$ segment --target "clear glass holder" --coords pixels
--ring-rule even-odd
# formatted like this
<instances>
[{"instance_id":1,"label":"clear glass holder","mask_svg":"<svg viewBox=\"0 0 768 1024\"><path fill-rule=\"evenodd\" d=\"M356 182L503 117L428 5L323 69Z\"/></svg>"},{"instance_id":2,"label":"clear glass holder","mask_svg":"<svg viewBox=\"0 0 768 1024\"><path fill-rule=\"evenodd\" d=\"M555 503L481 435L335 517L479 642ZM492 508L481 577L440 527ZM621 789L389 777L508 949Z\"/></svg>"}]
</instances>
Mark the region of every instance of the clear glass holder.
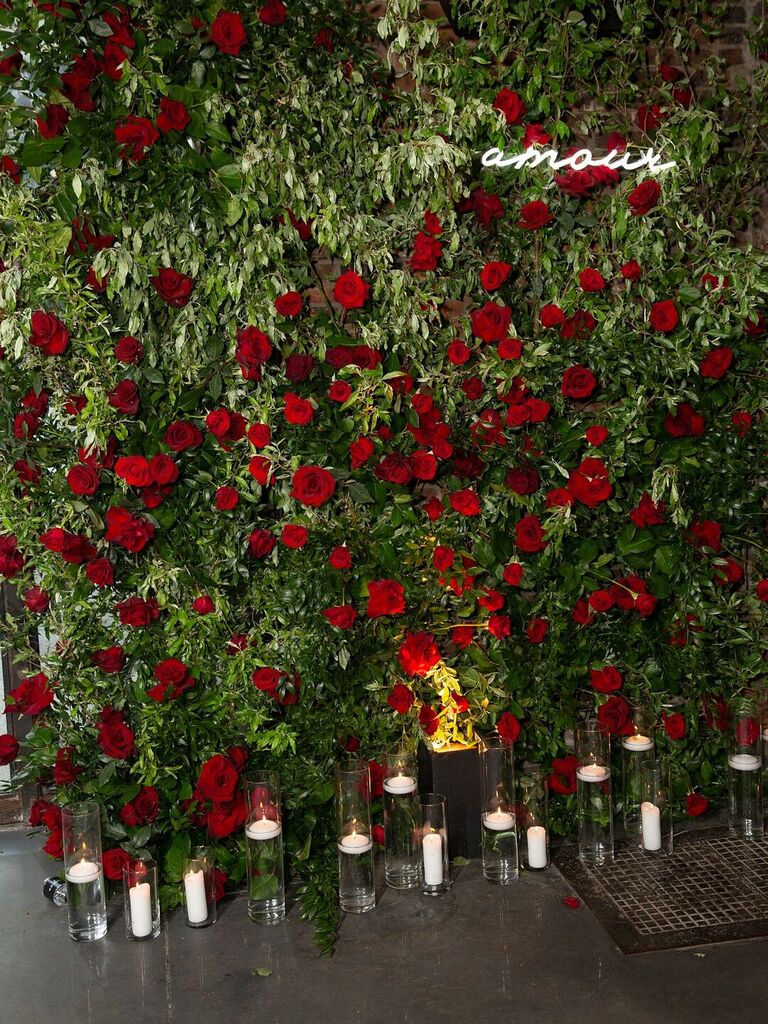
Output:
<instances>
[{"instance_id":1,"label":"clear glass holder","mask_svg":"<svg viewBox=\"0 0 768 1024\"><path fill-rule=\"evenodd\" d=\"M548 806L548 774L538 767L530 767L520 779L520 788L522 820L520 826L523 843L523 862L526 869L530 871L546 870L550 865Z\"/></svg>"},{"instance_id":2,"label":"clear glass holder","mask_svg":"<svg viewBox=\"0 0 768 1024\"><path fill-rule=\"evenodd\" d=\"M639 835L642 827L641 818L641 810L643 779L642 767L645 762L654 758L655 748L654 739L646 733L642 732L622 739L623 814L623 819L625 832L630 835Z\"/></svg>"},{"instance_id":3,"label":"clear glass holder","mask_svg":"<svg viewBox=\"0 0 768 1024\"><path fill-rule=\"evenodd\" d=\"M249 814L245 829L248 906L248 915L253 922L269 926L279 924L285 917L285 899L284 858L279 781L273 772L248 773L244 778Z\"/></svg>"},{"instance_id":4,"label":"clear glass holder","mask_svg":"<svg viewBox=\"0 0 768 1024\"><path fill-rule=\"evenodd\" d=\"M123 883L126 933L128 939L135 941L149 940L159 936L161 927L157 864L152 860L139 859L131 862L123 867Z\"/></svg>"},{"instance_id":5,"label":"clear glass holder","mask_svg":"<svg viewBox=\"0 0 768 1024\"><path fill-rule=\"evenodd\" d=\"M595 720L577 727L577 805L579 858L586 864L597 866L612 862L614 858L614 838L612 788L610 750L610 739Z\"/></svg>"},{"instance_id":6,"label":"clear glass holder","mask_svg":"<svg viewBox=\"0 0 768 1024\"><path fill-rule=\"evenodd\" d=\"M441 794L425 794L421 800L421 809L422 825L420 833L420 841L422 861L422 891L425 895L436 896L446 893L451 886L448 847L446 800Z\"/></svg>"},{"instance_id":7,"label":"clear glass holder","mask_svg":"<svg viewBox=\"0 0 768 1024\"><path fill-rule=\"evenodd\" d=\"M643 762L640 769L641 780L640 827L638 839L640 848L648 856L661 856L671 854L673 849L673 804L670 771L662 762L655 758Z\"/></svg>"},{"instance_id":8,"label":"clear glass holder","mask_svg":"<svg viewBox=\"0 0 768 1024\"><path fill-rule=\"evenodd\" d=\"M481 837L483 872L485 879L496 884L507 884L517 880L519 873L517 820L514 775L514 754L512 744L495 734L482 740L479 753L481 770Z\"/></svg>"},{"instance_id":9,"label":"clear glass holder","mask_svg":"<svg viewBox=\"0 0 768 1024\"><path fill-rule=\"evenodd\" d=\"M419 887L421 880L421 809L417 787L417 769L414 755L404 750L385 755L384 800L385 859L385 878L388 886L398 889L411 889Z\"/></svg>"},{"instance_id":10,"label":"clear glass holder","mask_svg":"<svg viewBox=\"0 0 768 1024\"><path fill-rule=\"evenodd\" d=\"M348 913L364 913L374 909L376 903L370 802L371 798L370 773L368 763L360 759L349 758L336 765L336 806L338 829L337 845L339 872L339 899L341 910Z\"/></svg>"},{"instance_id":11,"label":"clear glass holder","mask_svg":"<svg viewBox=\"0 0 768 1024\"><path fill-rule=\"evenodd\" d=\"M183 876L187 926L195 928L203 928L214 924L217 919L216 884L215 875L215 851L208 847L197 847L192 850L191 855L185 862Z\"/></svg>"},{"instance_id":12,"label":"clear glass holder","mask_svg":"<svg viewBox=\"0 0 768 1024\"><path fill-rule=\"evenodd\" d=\"M94 801L86 801L62 808L62 841L66 886L66 902L68 910L69 934L74 941L92 941L104 937L107 932L107 917L104 880L99 805Z\"/></svg>"}]
</instances>

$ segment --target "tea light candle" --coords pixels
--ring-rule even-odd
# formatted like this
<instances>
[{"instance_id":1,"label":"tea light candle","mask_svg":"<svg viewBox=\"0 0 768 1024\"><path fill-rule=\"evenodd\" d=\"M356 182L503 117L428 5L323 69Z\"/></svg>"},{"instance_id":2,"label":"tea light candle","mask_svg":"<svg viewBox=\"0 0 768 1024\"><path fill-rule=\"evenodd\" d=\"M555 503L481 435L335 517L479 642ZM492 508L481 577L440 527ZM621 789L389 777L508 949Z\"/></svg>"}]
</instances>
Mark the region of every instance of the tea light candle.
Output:
<instances>
[{"instance_id":1,"label":"tea light candle","mask_svg":"<svg viewBox=\"0 0 768 1024\"><path fill-rule=\"evenodd\" d=\"M66 873L67 880L75 884L82 884L95 881L99 877L100 871L100 866L96 863L82 859L70 866Z\"/></svg>"},{"instance_id":2,"label":"tea light candle","mask_svg":"<svg viewBox=\"0 0 768 1024\"><path fill-rule=\"evenodd\" d=\"M443 844L441 835L435 831L424 835L422 844L424 875L424 881L426 885L441 885L443 881Z\"/></svg>"},{"instance_id":3,"label":"tea light candle","mask_svg":"<svg viewBox=\"0 0 768 1024\"><path fill-rule=\"evenodd\" d=\"M383 786L384 790L392 794L407 794L413 792L416 787L416 779L410 776L399 774L389 778L384 781Z\"/></svg>"},{"instance_id":4,"label":"tea light candle","mask_svg":"<svg viewBox=\"0 0 768 1024\"><path fill-rule=\"evenodd\" d=\"M547 867L547 831L544 827L535 825L529 827L526 833L528 862L529 868L539 869Z\"/></svg>"},{"instance_id":5,"label":"tea light candle","mask_svg":"<svg viewBox=\"0 0 768 1024\"><path fill-rule=\"evenodd\" d=\"M353 832L343 836L337 845L340 852L353 855L359 855L367 852L372 849L372 841L371 837L363 833Z\"/></svg>"},{"instance_id":6,"label":"tea light candle","mask_svg":"<svg viewBox=\"0 0 768 1024\"><path fill-rule=\"evenodd\" d=\"M760 757L756 755L745 753L728 756L728 762L729 766L734 769L740 771L752 771L759 770L762 766L762 762Z\"/></svg>"},{"instance_id":7,"label":"tea light candle","mask_svg":"<svg viewBox=\"0 0 768 1024\"><path fill-rule=\"evenodd\" d=\"M653 739L641 734L637 734L623 739L622 744L625 749L637 751L646 751L651 749L655 746Z\"/></svg>"},{"instance_id":8,"label":"tea light candle","mask_svg":"<svg viewBox=\"0 0 768 1024\"><path fill-rule=\"evenodd\" d=\"M185 893L188 919L191 924L200 924L208 918L208 910L204 870L188 871L184 876Z\"/></svg>"},{"instance_id":9,"label":"tea light candle","mask_svg":"<svg viewBox=\"0 0 768 1024\"><path fill-rule=\"evenodd\" d=\"M129 888L129 894L131 917L131 928L133 936L137 938L142 938L151 934L152 926L151 885L147 882L141 882Z\"/></svg>"},{"instance_id":10,"label":"tea light candle","mask_svg":"<svg viewBox=\"0 0 768 1024\"><path fill-rule=\"evenodd\" d=\"M640 804L642 839L644 849L650 851L657 851L661 849L662 842L661 831L661 816L659 808L649 801L645 801Z\"/></svg>"},{"instance_id":11,"label":"tea light candle","mask_svg":"<svg viewBox=\"0 0 768 1024\"><path fill-rule=\"evenodd\" d=\"M282 830L280 822L271 820L264 817L250 822L246 827L246 836L251 839L261 841L275 838L280 835Z\"/></svg>"},{"instance_id":12,"label":"tea light candle","mask_svg":"<svg viewBox=\"0 0 768 1024\"><path fill-rule=\"evenodd\" d=\"M483 821L486 827L494 831L503 831L513 829L515 822L514 814L498 809L491 813L485 813L483 816Z\"/></svg>"},{"instance_id":13,"label":"tea light candle","mask_svg":"<svg viewBox=\"0 0 768 1024\"><path fill-rule=\"evenodd\" d=\"M608 769L604 766L596 764L581 765L577 770L577 778L582 781L592 783L605 781L609 775Z\"/></svg>"}]
</instances>

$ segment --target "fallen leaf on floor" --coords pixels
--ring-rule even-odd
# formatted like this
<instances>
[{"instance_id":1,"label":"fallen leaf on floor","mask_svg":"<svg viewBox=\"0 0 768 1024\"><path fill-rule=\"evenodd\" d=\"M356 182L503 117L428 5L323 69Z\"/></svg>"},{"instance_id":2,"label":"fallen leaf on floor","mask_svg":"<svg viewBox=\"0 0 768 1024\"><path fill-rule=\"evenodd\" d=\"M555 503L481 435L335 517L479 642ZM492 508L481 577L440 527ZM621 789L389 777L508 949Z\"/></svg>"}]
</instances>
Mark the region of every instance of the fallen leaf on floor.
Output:
<instances>
[{"instance_id":1,"label":"fallen leaf on floor","mask_svg":"<svg viewBox=\"0 0 768 1024\"><path fill-rule=\"evenodd\" d=\"M453 864L460 867L470 865L470 860L466 858L462 857L455 857L453 860Z\"/></svg>"},{"instance_id":2,"label":"fallen leaf on floor","mask_svg":"<svg viewBox=\"0 0 768 1024\"><path fill-rule=\"evenodd\" d=\"M271 976L273 970L263 967L255 967L252 972L255 976L264 977Z\"/></svg>"},{"instance_id":3,"label":"fallen leaf on floor","mask_svg":"<svg viewBox=\"0 0 768 1024\"><path fill-rule=\"evenodd\" d=\"M565 905L572 909L577 909L581 907L581 900L576 897L572 896L566 896L563 901Z\"/></svg>"},{"instance_id":4,"label":"fallen leaf on floor","mask_svg":"<svg viewBox=\"0 0 768 1024\"><path fill-rule=\"evenodd\" d=\"M698 953L694 953L694 956L698 958L705 958L706 954L705 953L697 952Z\"/></svg>"}]
</instances>

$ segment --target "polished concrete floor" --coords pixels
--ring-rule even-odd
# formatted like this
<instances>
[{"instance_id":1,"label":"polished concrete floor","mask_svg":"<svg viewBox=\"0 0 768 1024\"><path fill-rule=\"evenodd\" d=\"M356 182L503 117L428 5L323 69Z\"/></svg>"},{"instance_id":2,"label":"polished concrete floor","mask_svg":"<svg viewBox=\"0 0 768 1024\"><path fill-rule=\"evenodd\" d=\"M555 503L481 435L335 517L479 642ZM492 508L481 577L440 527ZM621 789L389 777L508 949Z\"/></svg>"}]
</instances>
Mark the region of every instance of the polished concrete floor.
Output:
<instances>
[{"instance_id":1,"label":"polished concrete floor","mask_svg":"<svg viewBox=\"0 0 768 1024\"><path fill-rule=\"evenodd\" d=\"M247 921L243 897L224 902L217 925L199 932L188 928L178 911L165 921L160 939L136 944L125 940L119 899L110 906L111 928L105 940L79 945L68 939L66 912L41 897L41 882L54 865L22 831L1 830L0 843L0 1024L203 1024L432 1024L436 1021L532 1024L763 1024L768 1018L768 938L677 951L623 956L586 908L570 909L562 902L570 889L555 869L500 889L484 882L477 862L459 870L450 896L435 899L385 890L374 913L344 919L335 956L321 960L314 950L311 929L293 909L282 926L266 930ZM258 967L272 972L260 977Z\"/></svg>"}]
</instances>

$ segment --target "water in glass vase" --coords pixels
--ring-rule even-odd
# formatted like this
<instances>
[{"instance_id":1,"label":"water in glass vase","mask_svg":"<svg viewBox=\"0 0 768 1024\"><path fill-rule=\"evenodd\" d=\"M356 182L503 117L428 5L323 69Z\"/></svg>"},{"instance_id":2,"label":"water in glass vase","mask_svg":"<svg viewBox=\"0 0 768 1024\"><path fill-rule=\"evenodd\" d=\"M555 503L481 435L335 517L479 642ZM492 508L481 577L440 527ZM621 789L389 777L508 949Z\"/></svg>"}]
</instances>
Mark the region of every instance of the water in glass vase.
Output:
<instances>
[{"instance_id":1,"label":"water in glass vase","mask_svg":"<svg viewBox=\"0 0 768 1024\"><path fill-rule=\"evenodd\" d=\"M249 824L246 829L246 848L248 887L248 913L251 920L257 923L269 925L280 923L285 916L284 871L283 858L282 829L279 822L270 821L264 826L264 818Z\"/></svg>"},{"instance_id":2,"label":"water in glass vase","mask_svg":"<svg viewBox=\"0 0 768 1024\"><path fill-rule=\"evenodd\" d=\"M90 941L103 937L107 931L107 920L103 872L98 864L82 861L72 865L66 874L66 886L70 937L76 941Z\"/></svg>"},{"instance_id":3,"label":"water in glass vase","mask_svg":"<svg viewBox=\"0 0 768 1024\"><path fill-rule=\"evenodd\" d=\"M482 817L482 842L483 874L487 880L501 884L506 884L518 879L518 848L515 814L501 810L490 813L484 813Z\"/></svg>"}]
</instances>

